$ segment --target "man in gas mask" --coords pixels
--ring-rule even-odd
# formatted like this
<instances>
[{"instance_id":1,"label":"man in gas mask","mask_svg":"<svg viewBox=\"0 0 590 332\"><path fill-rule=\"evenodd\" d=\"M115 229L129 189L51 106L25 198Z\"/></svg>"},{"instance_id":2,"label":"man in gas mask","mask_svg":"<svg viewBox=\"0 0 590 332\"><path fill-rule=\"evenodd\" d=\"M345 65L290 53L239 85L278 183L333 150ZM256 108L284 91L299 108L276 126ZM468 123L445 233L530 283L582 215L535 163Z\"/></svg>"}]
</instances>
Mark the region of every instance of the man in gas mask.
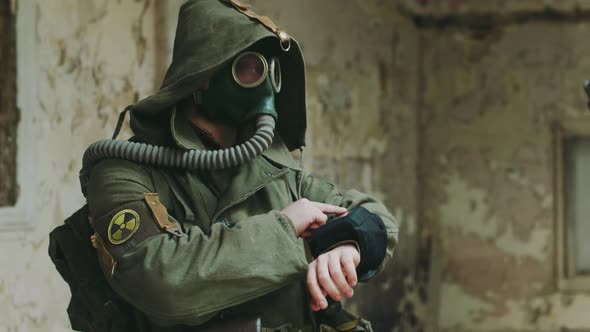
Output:
<instances>
[{"instance_id":1,"label":"man in gas mask","mask_svg":"<svg viewBox=\"0 0 590 332\"><path fill-rule=\"evenodd\" d=\"M180 11L172 62L160 91L129 108L134 138L129 141L110 140L94 143L85 154L81 180L87 199L91 224L95 233L92 238L104 274L113 290L135 309L136 329L150 331L184 331L218 326L245 317L259 317L263 331L333 331L370 331L370 324L343 311L338 301L351 296L357 281L367 281L376 274L391 255L397 240L397 228L391 215L381 203L358 191L341 191L333 185L307 174L289 152L303 147L306 125L304 62L298 43L269 19L258 15L243 3L233 0L193 0L184 4Z\"/></svg>"}]
</instances>

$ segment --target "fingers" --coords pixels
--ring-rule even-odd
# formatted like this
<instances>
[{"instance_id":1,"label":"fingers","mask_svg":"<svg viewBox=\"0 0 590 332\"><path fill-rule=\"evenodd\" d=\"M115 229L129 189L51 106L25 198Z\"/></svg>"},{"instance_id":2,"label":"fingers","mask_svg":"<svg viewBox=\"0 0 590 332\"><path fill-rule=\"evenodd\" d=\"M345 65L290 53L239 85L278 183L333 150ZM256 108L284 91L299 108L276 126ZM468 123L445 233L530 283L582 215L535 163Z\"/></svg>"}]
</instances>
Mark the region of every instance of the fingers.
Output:
<instances>
[{"instance_id":1,"label":"fingers","mask_svg":"<svg viewBox=\"0 0 590 332\"><path fill-rule=\"evenodd\" d=\"M332 251L322 255L308 265L307 284L312 299L310 305L313 311L323 310L327 308L327 303L326 296L330 296L333 300L338 301L342 300L343 296L351 298L354 294L353 287L357 285L358 280L356 272L356 266L354 256L346 253L346 251L341 250L339 251Z\"/></svg>"},{"instance_id":2,"label":"fingers","mask_svg":"<svg viewBox=\"0 0 590 332\"><path fill-rule=\"evenodd\" d=\"M320 226L321 228L321 225L317 223L314 223L310 225L308 229L314 230L319 228Z\"/></svg>"},{"instance_id":3,"label":"fingers","mask_svg":"<svg viewBox=\"0 0 590 332\"><path fill-rule=\"evenodd\" d=\"M319 281L319 285L323 288L332 299L336 301L340 301L342 299L342 295L333 280L330 274L329 267L329 255L321 255L316 260L317 262L316 266L317 270L317 280Z\"/></svg>"},{"instance_id":4,"label":"fingers","mask_svg":"<svg viewBox=\"0 0 590 332\"><path fill-rule=\"evenodd\" d=\"M307 226L306 230L314 230L326 224L328 218L329 217L320 210L314 206L311 206L312 211L311 212L311 218L310 222Z\"/></svg>"},{"instance_id":5,"label":"fingers","mask_svg":"<svg viewBox=\"0 0 590 332\"><path fill-rule=\"evenodd\" d=\"M342 268L347 280L349 285L352 287L356 286L358 280L357 276L356 269L353 258L349 256L345 255L344 255L341 261L342 263Z\"/></svg>"},{"instance_id":6,"label":"fingers","mask_svg":"<svg viewBox=\"0 0 590 332\"><path fill-rule=\"evenodd\" d=\"M321 304L316 303L313 299L310 304L311 307L313 311L317 311L322 310ZM325 298L327 296L327 292L326 291L322 289L322 293Z\"/></svg>"},{"instance_id":7,"label":"fingers","mask_svg":"<svg viewBox=\"0 0 590 332\"><path fill-rule=\"evenodd\" d=\"M318 227L325 224L327 222L328 218L328 216L318 209L315 214L314 217L314 221L309 225L317 224L318 226L316 227Z\"/></svg>"},{"instance_id":8,"label":"fingers","mask_svg":"<svg viewBox=\"0 0 590 332\"><path fill-rule=\"evenodd\" d=\"M294 225L297 235L301 235L306 229L310 228L311 230L316 229L326 223L328 219L327 214L336 214L341 215L347 212L345 208L323 203L308 201L310 200L304 198L290 204L280 211L287 216Z\"/></svg>"},{"instance_id":9,"label":"fingers","mask_svg":"<svg viewBox=\"0 0 590 332\"><path fill-rule=\"evenodd\" d=\"M317 208L322 212L326 214L339 214L339 215L347 212L347 209L342 207L337 206L323 203L310 201L309 203L311 204Z\"/></svg>"},{"instance_id":10,"label":"fingers","mask_svg":"<svg viewBox=\"0 0 590 332\"><path fill-rule=\"evenodd\" d=\"M304 238L307 238L309 237L314 233L312 232L322 226L318 223L313 223L303 232L302 232L300 236Z\"/></svg>"},{"instance_id":11,"label":"fingers","mask_svg":"<svg viewBox=\"0 0 590 332\"><path fill-rule=\"evenodd\" d=\"M310 305L313 311L317 311L322 310L322 308L312 300Z\"/></svg>"},{"instance_id":12,"label":"fingers","mask_svg":"<svg viewBox=\"0 0 590 332\"><path fill-rule=\"evenodd\" d=\"M316 271L317 267L317 260L309 264L308 269L307 279L307 283L308 289L312 298L312 310L316 311L327 308L327 301L319 285Z\"/></svg>"},{"instance_id":13,"label":"fingers","mask_svg":"<svg viewBox=\"0 0 590 332\"><path fill-rule=\"evenodd\" d=\"M329 271L333 281L340 291L341 294L345 296L350 298L354 294L353 290L349 284L342 270L341 257L340 255L331 255L328 263L329 265Z\"/></svg>"}]
</instances>

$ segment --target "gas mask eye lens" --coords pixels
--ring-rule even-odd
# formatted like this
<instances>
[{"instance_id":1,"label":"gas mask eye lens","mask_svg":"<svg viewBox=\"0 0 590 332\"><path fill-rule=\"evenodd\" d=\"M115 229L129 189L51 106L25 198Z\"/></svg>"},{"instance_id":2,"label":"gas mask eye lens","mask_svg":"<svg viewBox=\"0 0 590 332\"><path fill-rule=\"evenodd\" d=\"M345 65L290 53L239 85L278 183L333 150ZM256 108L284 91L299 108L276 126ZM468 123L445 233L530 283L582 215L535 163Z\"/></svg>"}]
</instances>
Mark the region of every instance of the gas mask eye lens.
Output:
<instances>
[{"instance_id":1,"label":"gas mask eye lens","mask_svg":"<svg viewBox=\"0 0 590 332\"><path fill-rule=\"evenodd\" d=\"M249 88L258 86L265 80L268 73L268 65L266 59L260 54L253 52L246 52L237 57L232 66L232 72L234 79L240 86Z\"/></svg>"},{"instance_id":2,"label":"gas mask eye lens","mask_svg":"<svg viewBox=\"0 0 590 332\"><path fill-rule=\"evenodd\" d=\"M280 65L278 58L274 57L273 57L270 62L270 76L272 85L276 93L278 93L281 91L282 83L282 79Z\"/></svg>"}]
</instances>

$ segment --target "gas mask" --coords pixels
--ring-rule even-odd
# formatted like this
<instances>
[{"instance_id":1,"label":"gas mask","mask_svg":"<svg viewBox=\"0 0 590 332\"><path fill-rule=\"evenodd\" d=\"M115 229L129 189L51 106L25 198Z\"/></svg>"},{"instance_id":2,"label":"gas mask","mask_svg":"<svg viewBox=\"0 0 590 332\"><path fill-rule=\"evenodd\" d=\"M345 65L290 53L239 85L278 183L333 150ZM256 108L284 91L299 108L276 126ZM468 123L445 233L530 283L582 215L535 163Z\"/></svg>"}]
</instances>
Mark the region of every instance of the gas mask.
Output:
<instances>
[{"instance_id":1,"label":"gas mask","mask_svg":"<svg viewBox=\"0 0 590 332\"><path fill-rule=\"evenodd\" d=\"M274 57L267 58L258 52L247 51L240 54L228 65L223 66L210 78L207 90L193 93L194 103L203 106L199 109L206 117L237 128L250 120L255 120L255 132L248 140L227 149L179 151L164 147L152 146L148 144L115 140L105 140L94 143L85 152L81 174L82 187L85 188L89 166L106 157L114 157L167 168L196 169L220 169L241 165L261 154L272 144L277 117L275 106L275 95L281 91L281 72L278 58Z\"/></svg>"},{"instance_id":2,"label":"gas mask","mask_svg":"<svg viewBox=\"0 0 590 332\"><path fill-rule=\"evenodd\" d=\"M240 166L254 159L271 147L275 134L281 131L287 147L291 148L303 146L306 123L305 110L305 81L303 56L299 45L287 32L276 25L267 17L258 15L240 1L219 1L188 1L181 7L172 60L160 91L127 108L121 115L112 139L95 142L85 152L80 176L83 192L91 168L101 160L109 158L121 159L155 167L185 170L210 169L220 169ZM240 137L235 145L218 149L187 149L183 146L168 146L172 142L159 143L164 145L150 144L149 133L144 132L145 142L116 140L127 110L146 117L142 120L158 121L154 114L175 115L178 104L192 97L200 114L213 122L234 127L243 137L253 132L251 138ZM281 93L281 71L289 74L289 85L285 84ZM281 108L282 125L278 127L278 114L275 104L275 97ZM209 87L201 91L193 92L206 79ZM244 45L255 45L242 52ZM200 38L193 38L197 31ZM210 29L215 25L220 29ZM279 64L278 57L283 63Z\"/></svg>"},{"instance_id":3,"label":"gas mask","mask_svg":"<svg viewBox=\"0 0 590 332\"><path fill-rule=\"evenodd\" d=\"M247 51L240 54L231 62L222 67L210 78L207 91L199 91L194 94L195 103L202 105L201 112L210 119L236 127L261 115L269 115L277 119L277 113L275 107L275 95L281 92L281 71L278 57L265 57L261 52Z\"/></svg>"}]
</instances>

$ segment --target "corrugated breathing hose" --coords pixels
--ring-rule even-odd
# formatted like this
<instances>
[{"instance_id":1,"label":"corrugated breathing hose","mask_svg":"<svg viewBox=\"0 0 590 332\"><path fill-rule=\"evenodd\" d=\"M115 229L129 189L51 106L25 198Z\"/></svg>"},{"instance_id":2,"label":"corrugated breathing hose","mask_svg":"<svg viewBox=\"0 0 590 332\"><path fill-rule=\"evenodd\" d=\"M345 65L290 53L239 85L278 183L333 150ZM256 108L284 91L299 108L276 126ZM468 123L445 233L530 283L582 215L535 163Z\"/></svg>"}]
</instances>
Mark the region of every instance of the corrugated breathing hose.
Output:
<instances>
[{"instance_id":1,"label":"corrugated breathing hose","mask_svg":"<svg viewBox=\"0 0 590 332\"><path fill-rule=\"evenodd\" d=\"M214 150L190 150L184 151L173 148L115 139L98 141L89 146L83 157L83 166L80 172L80 180L83 193L86 194L86 188L91 167L100 161L106 159L122 159L146 165L165 168L174 168L190 170L201 169L218 169L234 167L242 164L256 157L265 151L272 143L274 137L275 119L269 115L260 115L256 120L256 129L254 135L243 143L226 149Z\"/></svg>"}]
</instances>

